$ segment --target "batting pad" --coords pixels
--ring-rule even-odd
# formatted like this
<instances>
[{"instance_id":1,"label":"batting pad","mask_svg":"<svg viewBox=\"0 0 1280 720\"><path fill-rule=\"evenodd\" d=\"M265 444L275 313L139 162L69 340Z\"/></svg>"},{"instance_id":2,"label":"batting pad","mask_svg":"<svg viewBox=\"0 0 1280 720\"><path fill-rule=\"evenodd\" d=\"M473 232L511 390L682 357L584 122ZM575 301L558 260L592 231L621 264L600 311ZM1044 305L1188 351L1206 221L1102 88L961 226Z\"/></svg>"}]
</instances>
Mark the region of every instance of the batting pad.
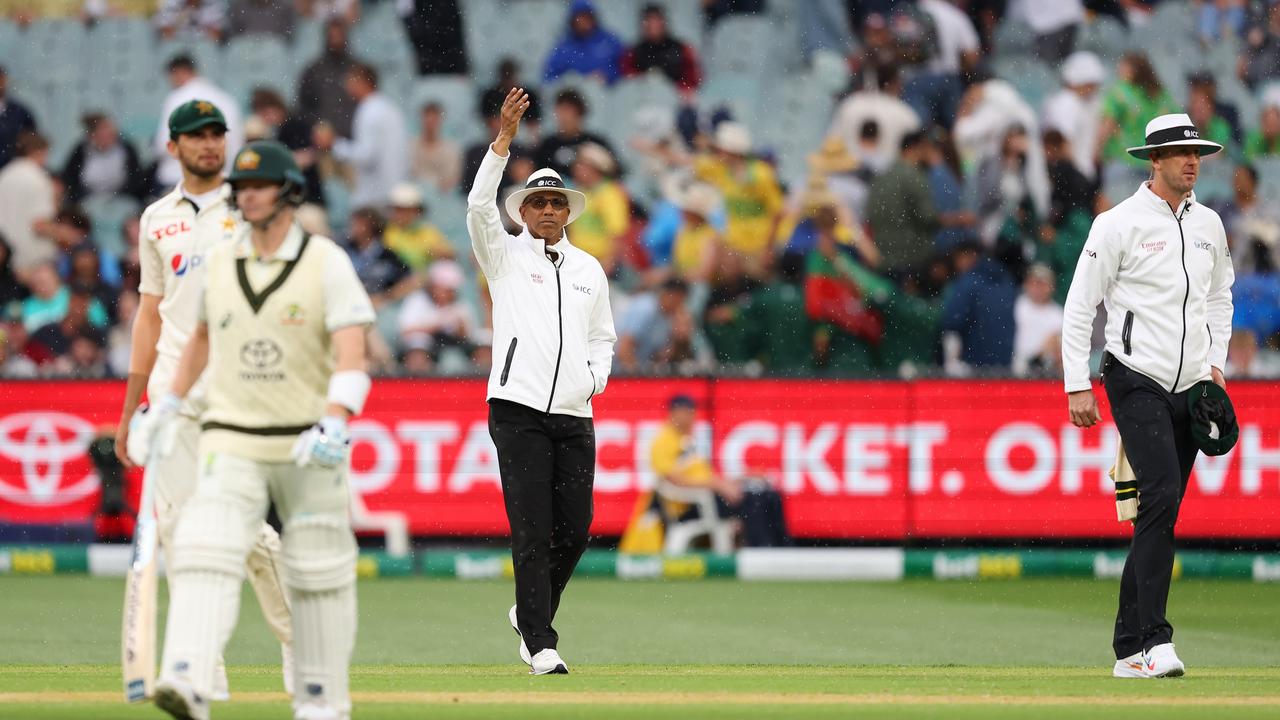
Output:
<instances>
[{"instance_id":1,"label":"batting pad","mask_svg":"<svg viewBox=\"0 0 1280 720\"><path fill-rule=\"evenodd\" d=\"M215 496L198 494L189 500L176 529L174 541L175 551L171 566L174 574L186 571L209 571L227 574L238 581L243 580L246 558L251 544L257 537L257 523L251 531L246 529L245 516L249 511L240 504Z\"/></svg>"},{"instance_id":2,"label":"batting pad","mask_svg":"<svg viewBox=\"0 0 1280 720\"><path fill-rule=\"evenodd\" d=\"M264 617L272 632L282 644L290 644L292 640L290 610L285 583L286 572L284 567L282 544L279 536L271 526L264 522L246 561L249 581L253 588Z\"/></svg>"},{"instance_id":3,"label":"batting pad","mask_svg":"<svg viewBox=\"0 0 1280 720\"><path fill-rule=\"evenodd\" d=\"M295 667L295 712L304 707L325 708L336 711L339 718L349 718L351 709L348 674L356 634L357 618L354 579L342 588L318 591L291 588L293 610Z\"/></svg>"},{"instance_id":4,"label":"batting pad","mask_svg":"<svg viewBox=\"0 0 1280 720\"><path fill-rule=\"evenodd\" d=\"M322 592L354 586L356 575L357 546L347 518L333 515L310 515L290 520L285 526L283 540L285 564L288 570L288 582L292 588L303 591Z\"/></svg>"},{"instance_id":5,"label":"batting pad","mask_svg":"<svg viewBox=\"0 0 1280 720\"><path fill-rule=\"evenodd\" d=\"M241 579L223 572L188 570L174 574L170 580L171 596L160 677L184 678L197 694L211 697L220 655L234 628L239 608Z\"/></svg>"}]
</instances>

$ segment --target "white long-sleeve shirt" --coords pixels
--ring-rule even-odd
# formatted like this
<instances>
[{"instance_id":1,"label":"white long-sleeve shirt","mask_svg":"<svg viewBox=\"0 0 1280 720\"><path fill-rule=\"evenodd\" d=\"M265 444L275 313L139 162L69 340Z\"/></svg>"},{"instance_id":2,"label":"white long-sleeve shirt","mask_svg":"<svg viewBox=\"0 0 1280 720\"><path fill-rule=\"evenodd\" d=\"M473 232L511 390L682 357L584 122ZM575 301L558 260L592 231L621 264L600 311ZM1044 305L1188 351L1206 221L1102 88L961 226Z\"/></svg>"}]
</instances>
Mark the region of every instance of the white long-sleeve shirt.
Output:
<instances>
[{"instance_id":1,"label":"white long-sleeve shirt","mask_svg":"<svg viewBox=\"0 0 1280 720\"><path fill-rule=\"evenodd\" d=\"M570 244L566 234L554 245L546 246L543 240L532 236L527 229L515 237L505 231L496 200L497 190L508 159L490 149L481 164L468 200L467 224L475 256L488 281L493 301L493 362L486 398L511 401L547 413L592 418L591 398L603 391L609 377L616 338L610 305L607 277L597 259ZM554 263L544 251L549 248L559 256Z\"/></svg>"},{"instance_id":2,"label":"white long-sleeve shirt","mask_svg":"<svg viewBox=\"0 0 1280 720\"><path fill-rule=\"evenodd\" d=\"M333 151L336 158L352 165L354 170L354 184L351 201L354 207L368 206L381 207L388 205L391 187L409 178L410 154L404 118L398 106L381 93L374 93L363 99L357 106L353 120L351 140L340 138L335 143Z\"/></svg>"},{"instance_id":3,"label":"white long-sleeve shirt","mask_svg":"<svg viewBox=\"0 0 1280 720\"><path fill-rule=\"evenodd\" d=\"M1107 312L1105 349L1124 365L1147 376L1171 392L1181 392L1197 382L1211 378L1211 367L1224 369L1231 331L1233 267L1221 218L1211 209L1197 203L1193 192L1175 211L1143 182L1135 194L1096 218L1080 257L1064 308L1062 348L1066 392L1090 389L1088 361L1092 326L1098 302L1104 302Z\"/></svg>"}]
</instances>

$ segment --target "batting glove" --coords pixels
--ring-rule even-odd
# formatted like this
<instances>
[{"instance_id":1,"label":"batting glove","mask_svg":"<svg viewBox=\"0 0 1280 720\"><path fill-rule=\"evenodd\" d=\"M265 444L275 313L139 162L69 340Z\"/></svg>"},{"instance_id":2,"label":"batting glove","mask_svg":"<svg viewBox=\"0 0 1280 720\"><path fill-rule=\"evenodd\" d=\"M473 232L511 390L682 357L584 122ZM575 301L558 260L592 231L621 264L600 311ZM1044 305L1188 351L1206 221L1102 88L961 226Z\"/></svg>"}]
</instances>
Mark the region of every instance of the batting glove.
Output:
<instances>
[{"instance_id":1,"label":"batting glove","mask_svg":"<svg viewBox=\"0 0 1280 720\"><path fill-rule=\"evenodd\" d=\"M298 467L312 467L333 468L344 464L348 460L351 438L345 419L325 415L318 423L302 433L294 443L291 454Z\"/></svg>"},{"instance_id":2,"label":"batting glove","mask_svg":"<svg viewBox=\"0 0 1280 720\"><path fill-rule=\"evenodd\" d=\"M140 407L131 418L126 450L128 456L132 462L140 466L145 465L152 459L167 457L173 450L175 441L176 427L174 422L181 404L181 398L171 393L166 393L157 401L149 406Z\"/></svg>"}]
</instances>

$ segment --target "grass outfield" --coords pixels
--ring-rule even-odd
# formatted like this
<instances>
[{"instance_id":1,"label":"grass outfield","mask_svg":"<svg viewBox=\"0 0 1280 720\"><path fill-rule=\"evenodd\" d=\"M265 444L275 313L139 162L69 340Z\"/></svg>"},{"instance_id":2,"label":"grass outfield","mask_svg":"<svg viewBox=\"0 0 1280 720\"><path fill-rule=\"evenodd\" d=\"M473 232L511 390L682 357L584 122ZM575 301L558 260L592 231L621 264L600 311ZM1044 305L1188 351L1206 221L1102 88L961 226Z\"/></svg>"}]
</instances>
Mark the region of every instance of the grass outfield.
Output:
<instances>
[{"instance_id":1,"label":"grass outfield","mask_svg":"<svg viewBox=\"0 0 1280 720\"><path fill-rule=\"evenodd\" d=\"M562 608L560 649L575 672L567 677L529 678L515 656L515 637L505 620L512 590L508 583L384 579L360 584L361 624L352 682L357 718L639 718L850 717L856 706L858 718L1117 718L1157 712L1161 718L1280 718L1280 586L1235 582L1181 581L1174 585L1169 611L1190 676L1170 681L1122 681L1110 679L1110 620L1114 612L1115 582L1083 580L863 583L629 582L584 579L571 585ZM0 577L0 718L160 718L148 706L126 706L119 700L118 639L122 580L64 577ZM266 630L251 594L246 591L239 628L227 651L234 701L216 708L215 718L288 718L276 666L279 650Z\"/></svg>"}]
</instances>

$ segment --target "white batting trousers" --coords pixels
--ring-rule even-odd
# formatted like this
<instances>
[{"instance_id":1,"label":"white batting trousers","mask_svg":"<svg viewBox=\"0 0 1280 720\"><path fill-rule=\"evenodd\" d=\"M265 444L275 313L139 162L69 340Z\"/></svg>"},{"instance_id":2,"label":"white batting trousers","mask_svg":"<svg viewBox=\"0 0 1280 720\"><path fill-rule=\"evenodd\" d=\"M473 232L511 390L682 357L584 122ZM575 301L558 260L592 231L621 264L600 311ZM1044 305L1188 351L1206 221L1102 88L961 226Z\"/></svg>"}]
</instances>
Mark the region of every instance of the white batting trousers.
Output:
<instances>
[{"instance_id":1,"label":"white batting trousers","mask_svg":"<svg viewBox=\"0 0 1280 720\"><path fill-rule=\"evenodd\" d=\"M197 452L200 431L198 420L180 415L173 419L176 431L173 450L167 457L154 460L145 468L145 482L155 482L155 503L159 544L164 552L166 567L172 567L174 533L182 508L195 491L198 473ZM269 524L263 522L246 561L247 577L255 593L265 620L272 632L283 645L292 644L292 626L289 602L283 583L282 548L279 535Z\"/></svg>"}]
</instances>

